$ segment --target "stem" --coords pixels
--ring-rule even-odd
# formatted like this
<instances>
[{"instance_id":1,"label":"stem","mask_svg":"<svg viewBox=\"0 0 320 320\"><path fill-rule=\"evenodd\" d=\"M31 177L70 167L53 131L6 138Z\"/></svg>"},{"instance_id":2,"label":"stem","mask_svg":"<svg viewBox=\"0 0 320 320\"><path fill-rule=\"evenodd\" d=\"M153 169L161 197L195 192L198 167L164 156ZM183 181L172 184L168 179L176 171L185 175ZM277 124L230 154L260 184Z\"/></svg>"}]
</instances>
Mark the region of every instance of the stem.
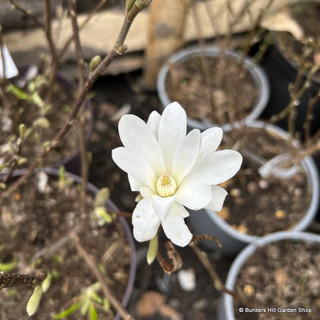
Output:
<instances>
[{"instance_id":1,"label":"stem","mask_svg":"<svg viewBox=\"0 0 320 320\"><path fill-rule=\"evenodd\" d=\"M304 124L304 128L305 138L307 144L310 143L311 137L311 126L312 114L312 110L313 110L315 105L318 101L320 97L320 90L318 90L315 96L309 101L306 114L306 120Z\"/></svg>"},{"instance_id":2,"label":"stem","mask_svg":"<svg viewBox=\"0 0 320 320\"><path fill-rule=\"evenodd\" d=\"M88 169L87 152L85 136L85 115L81 115L79 125L77 129L79 134L80 151L81 159L81 176L82 180L81 184L80 203L80 210L83 216L86 212L86 206L85 201L87 185L88 177ZM76 1L74 0L68 0L68 5L71 18L73 35L73 39L75 47L76 60L77 64L80 92L83 87L85 79L85 67L83 57L83 53L79 35L79 28L77 20Z\"/></svg>"},{"instance_id":3,"label":"stem","mask_svg":"<svg viewBox=\"0 0 320 320\"><path fill-rule=\"evenodd\" d=\"M56 135L48 146L42 150L33 162L32 162L27 171L26 174L19 178L5 193L0 200L0 204L5 197L11 194L23 183L30 177L34 170L37 166L48 154L52 149L57 147L61 142L63 138L68 132L72 125L73 121L77 115L89 91L98 77L102 75L116 56L123 54L126 49L124 45L125 40L131 25L134 19L141 10L134 5L132 9L127 14L124 20L123 24L116 42L113 49L112 49L95 70L95 71L90 74L76 100L74 103L71 111L69 117L60 131Z\"/></svg>"},{"instance_id":4,"label":"stem","mask_svg":"<svg viewBox=\"0 0 320 320\"><path fill-rule=\"evenodd\" d=\"M235 300L237 300L250 307L253 308L254 306L249 303L248 302L243 300L244 299L234 292L226 288L220 278L216 272L213 268L208 257L208 255L197 246L193 240L190 244L190 246L193 250L199 259L202 264L205 268L209 274L213 282L215 288L219 291L221 291L231 295Z\"/></svg>"},{"instance_id":5,"label":"stem","mask_svg":"<svg viewBox=\"0 0 320 320\"><path fill-rule=\"evenodd\" d=\"M108 0L102 0L91 12L87 17L82 23L79 27L80 32L84 27L85 27L95 14L98 11L106 4ZM72 41L73 37L73 35L71 35L67 40L58 55L59 60L63 57Z\"/></svg>"},{"instance_id":6,"label":"stem","mask_svg":"<svg viewBox=\"0 0 320 320\"><path fill-rule=\"evenodd\" d=\"M44 273L37 272L37 273L33 275L25 274L10 273L0 272L0 290L4 288L13 287L31 286L34 287L39 284L45 279L47 275Z\"/></svg>"},{"instance_id":7,"label":"stem","mask_svg":"<svg viewBox=\"0 0 320 320\"><path fill-rule=\"evenodd\" d=\"M68 0L69 14L70 12L72 27L73 35L73 39L75 47L76 60L77 64L79 81L80 90L81 90L84 84L85 78L85 72L83 56L82 48L79 35L79 26L77 21L76 0Z\"/></svg>"},{"instance_id":8,"label":"stem","mask_svg":"<svg viewBox=\"0 0 320 320\"><path fill-rule=\"evenodd\" d=\"M1 82L6 83L6 69L5 60L3 52L3 44L2 31L2 27L0 24L0 53L2 58L1 60L3 75L3 79L1 79L0 78Z\"/></svg>"},{"instance_id":9,"label":"stem","mask_svg":"<svg viewBox=\"0 0 320 320\"><path fill-rule=\"evenodd\" d=\"M128 320L133 320L133 319L123 307L113 294L112 294L105 281L103 276L99 270L98 266L94 260L88 253L81 244L79 239L77 235L73 235L71 236L74 245L78 251L82 256L89 267L101 285L102 290L105 296L111 303L123 318L123 319Z\"/></svg>"},{"instance_id":10,"label":"stem","mask_svg":"<svg viewBox=\"0 0 320 320\"><path fill-rule=\"evenodd\" d=\"M207 254L204 251L200 250L198 246L192 241L190 244L191 249L192 248L202 264L208 272L213 281L214 285L214 286L217 290L222 291L232 296L234 300L236 300L240 302L245 306L249 307L250 308L257 308L257 306L252 303L245 300L240 296L233 291L230 290L225 287L218 275L213 268ZM293 318L283 315L276 313L271 313L271 312L267 314L271 316L273 315L284 320L292 320Z\"/></svg>"},{"instance_id":11,"label":"stem","mask_svg":"<svg viewBox=\"0 0 320 320\"><path fill-rule=\"evenodd\" d=\"M44 29L44 26L42 22L30 11L28 11L21 6L14 0L9 0L9 1L13 7L15 9L19 11L26 16L32 19L36 25L42 29Z\"/></svg>"}]
</instances>

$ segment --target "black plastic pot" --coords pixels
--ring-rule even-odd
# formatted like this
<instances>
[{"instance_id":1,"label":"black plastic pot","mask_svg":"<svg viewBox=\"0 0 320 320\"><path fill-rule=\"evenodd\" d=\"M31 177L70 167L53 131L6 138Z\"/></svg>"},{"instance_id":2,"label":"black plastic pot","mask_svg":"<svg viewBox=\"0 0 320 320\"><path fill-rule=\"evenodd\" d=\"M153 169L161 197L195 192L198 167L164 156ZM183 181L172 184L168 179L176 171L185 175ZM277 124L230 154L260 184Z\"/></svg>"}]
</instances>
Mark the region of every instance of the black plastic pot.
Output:
<instances>
[{"instance_id":1,"label":"black plastic pot","mask_svg":"<svg viewBox=\"0 0 320 320\"><path fill-rule=\"evenodd\" d=\"M289 85L294 82L297 76L297 69L294 64L283 55L276 43L274 43L270 48L266 55L262 65L269 79L270 89L270 98L268 103L261 116L265 119L268 119L272 116L281 112L290 102L290 97L288 89ZM302 97L298 106L297 107L297 114L295 124L296 130L304 136L304 132L303 125L305 121L307 110L309 100L315 96L320 89L320 84L316 79L312 79L310 88L307 91ZM313 118L311 122L311 133L313 133L320 128L320 101L318 101L313 109ZM275 123L277 125L286 130L288 129L288 120L285 118ZM303 83L306 79L305 75L303 77Z\"/></svg>"}]
</instances>

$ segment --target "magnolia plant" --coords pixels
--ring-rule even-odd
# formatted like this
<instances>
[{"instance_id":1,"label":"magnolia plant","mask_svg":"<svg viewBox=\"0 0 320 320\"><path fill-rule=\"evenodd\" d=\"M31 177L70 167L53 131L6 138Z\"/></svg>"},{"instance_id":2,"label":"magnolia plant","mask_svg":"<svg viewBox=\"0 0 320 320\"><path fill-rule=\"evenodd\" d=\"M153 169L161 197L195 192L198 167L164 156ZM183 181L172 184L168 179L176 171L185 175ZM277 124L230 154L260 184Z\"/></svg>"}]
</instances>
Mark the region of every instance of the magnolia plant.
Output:
<instances>
[{"instance_id":1,"label":"magnolia plant","mask_svg":"<svg viewBox=\"0 0 320 320\"><path fill-rule=\"evenodd\" d=\"M162 116L154 110L146 123L135 115L124 115L119 121L119 134L124 147L120 147L113 150L112 157L116 164L127 173L131 190L140 192L141 198L133 212L132 220L134 237L139 242L151 240L156 237L160 224L165 234L175 245L183 247L189 244L192 239L192 234L183 220L190 215L187 209L196 210L204 208L217 212L221 210L227 191L218 185L234 176L240 168L242 161L242 157L239 152L232 150L216 150L221 142L223 133L221 128L214 127L202 132L196 128L187 134L187 118L186 113L179 103L173 102L164 109Z\"/></svg>"}]
</instances>

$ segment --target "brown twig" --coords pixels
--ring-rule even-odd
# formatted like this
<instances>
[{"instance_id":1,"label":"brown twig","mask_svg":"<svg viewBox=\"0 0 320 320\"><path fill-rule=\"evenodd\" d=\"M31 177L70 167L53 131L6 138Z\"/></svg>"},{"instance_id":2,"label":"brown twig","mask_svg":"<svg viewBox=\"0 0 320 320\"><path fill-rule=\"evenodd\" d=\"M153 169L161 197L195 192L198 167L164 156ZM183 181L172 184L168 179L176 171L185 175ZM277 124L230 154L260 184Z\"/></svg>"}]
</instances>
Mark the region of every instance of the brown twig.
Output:
<instances>
[{"instance_id":1,"label":"brown twig","mask_svg":"<svg viewBox=\"0 0 320 320\"><path fill-rule=\"evenodd\" d=\"M194 241L191 241L190 246L193 250L199 259L202 264L205 268L213 281L214 287L219 291L221 291L232 296L234 300L238 301L244 305L250 308L257 308L257 306L247 300L244 300L244 298L233 291L226 288L225 286L216 272L213 268L210 262L208 255L197 246ZM276 313L271 312L267 314L271 316L273 315L278 317L284 320L292 320L293 318L283 315Z\"/></svg>"},{"instance_id":2,"label":"brown twig","mask_svg":"<svg viewBox=\"0 0 320 320\"><path fill-rule=\"evenodd\" d=\"M69 14L70 12L71 22L72 24L73 42L74 40L76 58L78 73L80 90L81 90L84 84L85 78L85 67L84 63L83 56L82 48L79 35L79 26L77 21L77 17L76 0L68 0Z\"/></svg>"},{"instance_id":3,"label":"brown twig","mask_svg":"<svg viewBox=\"0 0 320 320\"><path fill-rule=\"evenodd\" d=\"M123 319L128 320L133 320L133 319L123 307L120 303L112 293L108 287L105 281L103 276L99 270L98 266L94 260L88 253L81 244L79 238L74 233L71 237L74 245L78 251L82 256L89 267L101 285L102 290L105 296L115 308L123 318Z\"/></svg>"},{"instance_id":4,"label":"brown twig","mask_svg":"<svg viewBox=\"0 0 320 320\"><path fill-rule=\"evenodd\" d=\"M244 299L234 292L226 288L218 275L211 265L208 255L198 247L194 241L191 241L189 245L193 250L199 259L202 264L205 268L209 274L213 282L214 286L216 290L224 292L231 295L233 298L243 303L248 306L253 308L254 306L249 303L248 302L243 300Z\"/></svg>"},{"instance_id":5,"label":"brown twig","mask_svg":"<svg viewBox=\"0 0 320 320\"><path fill-rule=\"evenodd\" d=\"M5 60L3 52L3 42L2 31L2 27L0 24L0 53L2 58L1 61L2 67L3 79L1 79L4 83L6 80L6 69Z\"/></svg>"},{"instance_id":6,"label":"brown twig","mask_svg":"<svg viewBox=\"0 0 320 320\"><path fill-rule=\"evenodd\" d=\"M306 120L304 124L304 130L306 143L309 144L311 141L311 120L313 119L312 114L312 112L316 103L319 101L320 97L320 90L318 90L315 96L309 101L306 114Z\"/></svg>"},{"instance_id":7,"label":"brown twig","mask_svg":"<svg viewBox=\"0 0 320 320\"><path fill-rule=\"evenodd\" d=\"M24 274L10 273L0 272L0 290L4 288L13 287L31 286L33 287L39 284L45 279L47 275L45 273L39 272L36 273L32 275L30 274Z\"/></svg>"},{"instance_id":8,"label":"brown twig","mask_svg":"<svg viewBox=\"0 0 320 320\"><path fill-rule=\"evenodd\" d=\"M27 170L25 175L19 178L6 192L6 196L9 196L13 192L23 183L30 177L34 170L41 161L48 155L50 151L58 146L61 142L63 138L69 131L72 126L73 121L76 117L89 91L98 77L102 75L116 56L121 55L125 52L127 48L124 44L124 42L134 19L142 9L134 5L130 11L126 15L121 29L115 44L113 48L94 71L90 74L76 100L74 103L68 119L65 123L61 130L55 136L47 147L45 147L31 164ZM0 203L5 197L4 195L0 200Z\"/></svg>"},{"instance_id":9,"label":"brown twig","mask_svg":"<svg viewBox=\"0 0 320 320\"><path fill-rule=\"evenodd\" d=\"M26 16L32 19L37 26L43 29L44 29L44 26L42 22L34 15L32 11L29 11L25 9L21 6L14 0L9 0L9 1L13 7L15 9L19 11Z\"/></svg>"},{"instance_id":10,"label":"brown twig","mask_svg":"<svg viewBox=\"0 0 320 320\"><path fill-rule=\"evenodd\" d=\"M85 115L81 115L78 127L79 141L80 146L81 170L81 176L82 180L81 184L80 203L80 209L82 214L84 215L86 211L85 206L86 191L87 187L88 175L88 167L87 152L85 134ZM73 35L73 42L74 40L76 59L78 72L79 86L79 92L83 87L85 79L85 66L83 58L83 53L79 35L79 28L77 20L76 1L74 0L68 0L69 11L71 19Z\"/></svg>"},{"instance_id":11,"label":"brown twig","mask_svg":"<svg viewBox=\"0 0 320 320\"><path fill-rule=\"evenodd\" d=\"M79 30L82 30L94 16L107 2L109 0L102 0L91 12L84 21L83 21L81 25L80 23ZM58 54L59 60L61 59L68 49L72 41L73 37L73 35L71 35L67 40Z\"/></svg>"}]
</instances>

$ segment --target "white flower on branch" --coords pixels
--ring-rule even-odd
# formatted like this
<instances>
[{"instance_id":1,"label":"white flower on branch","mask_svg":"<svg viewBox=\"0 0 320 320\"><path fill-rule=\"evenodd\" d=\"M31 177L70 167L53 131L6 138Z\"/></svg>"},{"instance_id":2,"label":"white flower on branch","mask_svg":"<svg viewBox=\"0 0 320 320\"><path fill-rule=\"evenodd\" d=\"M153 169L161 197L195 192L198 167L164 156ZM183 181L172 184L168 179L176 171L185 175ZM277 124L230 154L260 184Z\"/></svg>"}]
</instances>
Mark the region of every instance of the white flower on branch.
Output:
<instances>
[{"instance_id":1,"label":"white flower on branch","mask_svg":"<svg viewBox=\"0 0 320 320\"><path fill-rule=\"evenodd\" d=\"M121 169L127 172L131 190L140 192L142 199L137 205L133 213L134 238L138 241L147 241L154 238L161 223L166 236L175 244L182 247L186 246L192 240L192 235L185 223L184 218L189 217L189 212L185 209L197 210L204 208L217 212L221 210L227 192L218 185L234 176L240 168L242 161L242 156L235 150L226 150L216 151L222 140L222 129L217 127L211 128L201 133L197 128L186 134L187 118L185 111L178 103L174 102L167 106L161 115L155 111L151 113L147 123L133 115L124 115L119 122L119 134L124 147L120 147L113 150L112 155L114 161Z\"/></svg>"}]
</instances>

